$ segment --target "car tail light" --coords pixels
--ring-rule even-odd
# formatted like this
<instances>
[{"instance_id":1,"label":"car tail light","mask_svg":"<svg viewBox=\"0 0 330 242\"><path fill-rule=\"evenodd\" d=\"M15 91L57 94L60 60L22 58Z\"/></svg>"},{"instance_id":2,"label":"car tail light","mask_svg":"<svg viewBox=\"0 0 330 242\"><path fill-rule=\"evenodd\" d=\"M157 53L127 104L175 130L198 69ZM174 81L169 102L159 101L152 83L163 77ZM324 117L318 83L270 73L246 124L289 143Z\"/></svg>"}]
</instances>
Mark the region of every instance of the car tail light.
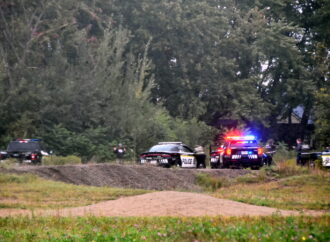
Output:
<instances>
[{"instance_id":1,"label":"car tail light","mask_svg":"<svg viewBox=\"0 0 330 242\"><path fill-rule=\"evenodd\" d=\"M37 155L35 154L31 154L31 160L35 160L37 157Z\"/></svg>"},{"instance_id":2,"label":"car tail light","mask_svg":"<svg viewBox=\"0 0 330 242\"><path fill-rule=\"evenodd\" d=\"M162 154L164 155L161 155L161 157L166 157L167 158L172 156L167 154L166 154Z\"/></svg>"},{"instance_id":3,"label":"car tail light","mask_svg":"<svg viewBox=\"0 0 330 242\"><path fill-rule=\"evenodd\" d=\"M221 153L225 150L222 148L217 148L216 152L219 153Z\"/></svg>"},{"instance_id":4,"label":"car tail light","mask_svg":"<svg viewBox=\"0 0 330 242\"><path fill-rule=\"evenodd\" d=\"M225 153L227 154L225 155L231 155L232 151L230 148L227 148Z\"/></svg>"},{"instance_id":5,"label":"car tail light","mask_svg":"<svg viewBox=\"0 0 330 242\"><path fill-rule=\"evenodd\" d=\"M258 151L258 155L262 155L263 151L263 149L262 148L258 148L257 153Z\"/></svg>"}]
</instances>

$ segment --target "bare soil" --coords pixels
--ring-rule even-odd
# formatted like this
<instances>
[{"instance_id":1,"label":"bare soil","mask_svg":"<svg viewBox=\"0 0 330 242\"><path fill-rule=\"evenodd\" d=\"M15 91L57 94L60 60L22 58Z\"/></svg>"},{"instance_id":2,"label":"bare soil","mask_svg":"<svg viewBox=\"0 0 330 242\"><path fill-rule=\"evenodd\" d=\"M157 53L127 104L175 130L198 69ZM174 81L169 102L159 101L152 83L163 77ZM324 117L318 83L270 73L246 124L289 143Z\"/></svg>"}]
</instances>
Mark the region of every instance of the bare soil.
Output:
<instances>
[{"instance_id":1,"label":"bare soil","mask_svg":"<svg viewBox=\"0 0 330 242\"><path fill-rule=\"evenodd\" d=\"M20 174L29 173L35 174L44 178L59 181L80 185L105 186L128 188L133 188L155 190L166 190L168 191L155 192L138 196L126 197L115 200L107 201L87 206L81 207L52 210L43 210L39 209L34 211L18 209L0 209L0 217L12 216L16 215L39 216L83 216L87 215L100 216L193 216L216 216L220 215L227 216L265 216L279 213L285 216L290 215L297 215L301 212L282 210L267 207L255 206L223 199L215 198L201 193L179 192L177 191L199 191L202 189L196 185L195 181L197 173L207 173L213 176L222 177L233 178L251 173L256 173L258 171L224 169L220 170L202 169L183 169L177 168L169 169L149 166L131 165L101 164L88 164L86 165L46 166L21 166L10 169L0 169L0 173L5 172L16 173ZM311 211L306 211L305 214L312 215L318 215L322 214L321 212Z\"/></svg>"},{"instance_id":2,"label":"bare soil","mask_svg":"<svg viewBox=\"0 0 330 242\"><path fill-rule=\"evenodd\" d=\"M266 207L256 206L228 200L215 198L204 194L169 191L163 191L135 196L122 198L115 200L108 201L82 207L60 209L56 210L38 210L32 211L13 209L0 209L0 217L19 215L34 216L92 216L114 216L129 217L134 216L138 217L167 216L182 216L186 217L203 216L268 216L273 214L277 214L285 216L302 214L302 213L295 211L282 210ZM322 214L322 212L312 211L305 211L303 214L308 215L316 216Z\"/></svg>"},{"instance_id":3,"label":"bare soil","mask_svg":"<svg viewBox=\"0 0 330 242\"><path fill-rule=\"evenodd\" d=\"M251 173L254 173L258 171L238 169L221 169L217 170L207 169L193 169L171 168L172 169L151 166L133 165L101 164L87 164L85 165L46 166L34 166L26 165L13 168L9 170L0 169L0 172L23 173L32 173L47 179L80 185L101 186L106 186L124 188L129 188L153 190L166 190L189 191L200 191L200 187L196 186L196 174L201 173L207 173L213 176L222 177L233 178Z\"/></svg>"}]
</instances>

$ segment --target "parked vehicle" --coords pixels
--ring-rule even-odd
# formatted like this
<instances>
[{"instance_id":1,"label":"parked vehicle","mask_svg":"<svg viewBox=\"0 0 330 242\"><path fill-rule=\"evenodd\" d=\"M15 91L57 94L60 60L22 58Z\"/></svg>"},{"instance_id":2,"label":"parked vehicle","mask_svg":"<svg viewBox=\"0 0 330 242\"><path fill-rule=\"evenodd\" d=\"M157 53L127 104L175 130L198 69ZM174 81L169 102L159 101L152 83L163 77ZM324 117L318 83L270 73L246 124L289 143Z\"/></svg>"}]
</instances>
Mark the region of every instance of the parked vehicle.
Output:
<instances>
[{"instance_id":1,"label":"parked vehicle","mask_svg":"<svg viewBox=\"0 0 330 242\"><path fill-rule=\"evenodd\" d=\"M181 142L159 142L157 145L153 146L145 152L140 155L140 164L148 164L161 166L165 167L178 166L185 168L201 168L199 167L205 168L205 154L200 154L202 153L195 152L189 147Z\"/></svg>"},{"instance_id":2,"label":"parked vehicle","mask_svg":"<svg viewBox=\"0 0 330 242\"><path fill-rule=\"evenodd\" d=\"M328 147L321 153L322 165L323 167L330 168L330 147Z\"/></svg>"},{"instance_id":3,"label":"parked vehicle","mask_svg":"<svg viewBox=\"0 0 330 242\"><path fill-rule=\"evenodd\" d=\"M42 158L42 149L40 141L42 140L38 139L18 139L18 140L10 142L8 145L7 150L7 157L9 158L13 158L17 159L22 163L41 164Z\"/></svg>"},{"instance_id":4,"label":"parked vehicle","mask_svg":"<svg viewBox=\"0 0 330 242\"><path fill-rule=\"evenodd\" d=\"M8 155L6 151L0 151L0 160L4 160L8 158Z\"/></svg>"},{"instance_id":5,"label":"parked vehicle","mask_svg":"<svg viewBox=\"0 0 330 242\"><path fill-rule=\"evenodd\" d=\"M264 152L263 147L259 146L255 136L251 135L247 135L245 136L229 136L225 138L225 143L211 152L210 157L211 168L230 168L249 167L253 169L258 169L266 163L271 163L271 157Z\"/></svg>"}]
</instances>

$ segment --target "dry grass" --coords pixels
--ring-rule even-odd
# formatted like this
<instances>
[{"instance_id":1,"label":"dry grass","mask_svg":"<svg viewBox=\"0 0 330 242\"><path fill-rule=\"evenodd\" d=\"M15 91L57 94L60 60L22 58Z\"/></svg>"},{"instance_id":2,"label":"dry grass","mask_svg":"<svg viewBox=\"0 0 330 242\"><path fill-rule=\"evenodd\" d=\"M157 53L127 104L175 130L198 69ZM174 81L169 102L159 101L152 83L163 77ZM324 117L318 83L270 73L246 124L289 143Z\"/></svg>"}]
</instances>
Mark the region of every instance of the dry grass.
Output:
<instances>
[{"instance_id":1,"label":"dry grass","mask_svg":"<svg viewBox=\"0 0 330 242\"><path fill-rule=\"evenodd\" d=\"M251 204L273 207L283 209L296 209L300 210L303 209L330 210L330 175L328 172L316 171L305 175L292 176L274 181L265 183L237 184L217 190L213 195L220 198L224 198Z\"/></svg>"},{"instance_id":2,"label":"dry grass","mask_svg":"<svg viewBox=\"0 0 330 242\"><path fill-rule=\"evenodd\" d=\"M23 175L1 174L0 179L0 208L21 208L25 209L46 208L57 208L70 207L83 206L102 201L116 199L122 196L129 196L141 194L149 192L145 190L126 189L103 187L80 186L46 180L33 175Z\"/></svg>"}]
</instances>

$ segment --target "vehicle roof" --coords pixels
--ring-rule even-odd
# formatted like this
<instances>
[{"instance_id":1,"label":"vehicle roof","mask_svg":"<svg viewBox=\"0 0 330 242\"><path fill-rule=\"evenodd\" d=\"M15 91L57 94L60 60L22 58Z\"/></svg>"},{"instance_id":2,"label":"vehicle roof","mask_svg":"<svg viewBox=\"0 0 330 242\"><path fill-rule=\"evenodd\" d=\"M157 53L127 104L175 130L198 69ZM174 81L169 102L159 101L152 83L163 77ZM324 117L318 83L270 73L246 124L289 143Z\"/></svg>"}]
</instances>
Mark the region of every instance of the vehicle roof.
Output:
<instances>
[{"instance_id":1,"label":"vehicle roof","mask_svg":"<svg viewBox=\"0 0 330 242\"><path fill-rule=\"evenodd\" d=\"M181 142L158 142L158 145L162 145L171 144L177 144L180 145L178 144L183 145L183 143Z\"/></svg>"},{"instance_id":2,"label":"vehicle roof","mask_svg":"<svg viewBox=\"0 0 330 242\"><path fill-rule=\"evenodd\" d=\"M12 151L22 151L37 150L41 150L41 147L40 142L36 141L12 141L8 144L7 151L11 152Z\"/></svg>"}]
</instances>

